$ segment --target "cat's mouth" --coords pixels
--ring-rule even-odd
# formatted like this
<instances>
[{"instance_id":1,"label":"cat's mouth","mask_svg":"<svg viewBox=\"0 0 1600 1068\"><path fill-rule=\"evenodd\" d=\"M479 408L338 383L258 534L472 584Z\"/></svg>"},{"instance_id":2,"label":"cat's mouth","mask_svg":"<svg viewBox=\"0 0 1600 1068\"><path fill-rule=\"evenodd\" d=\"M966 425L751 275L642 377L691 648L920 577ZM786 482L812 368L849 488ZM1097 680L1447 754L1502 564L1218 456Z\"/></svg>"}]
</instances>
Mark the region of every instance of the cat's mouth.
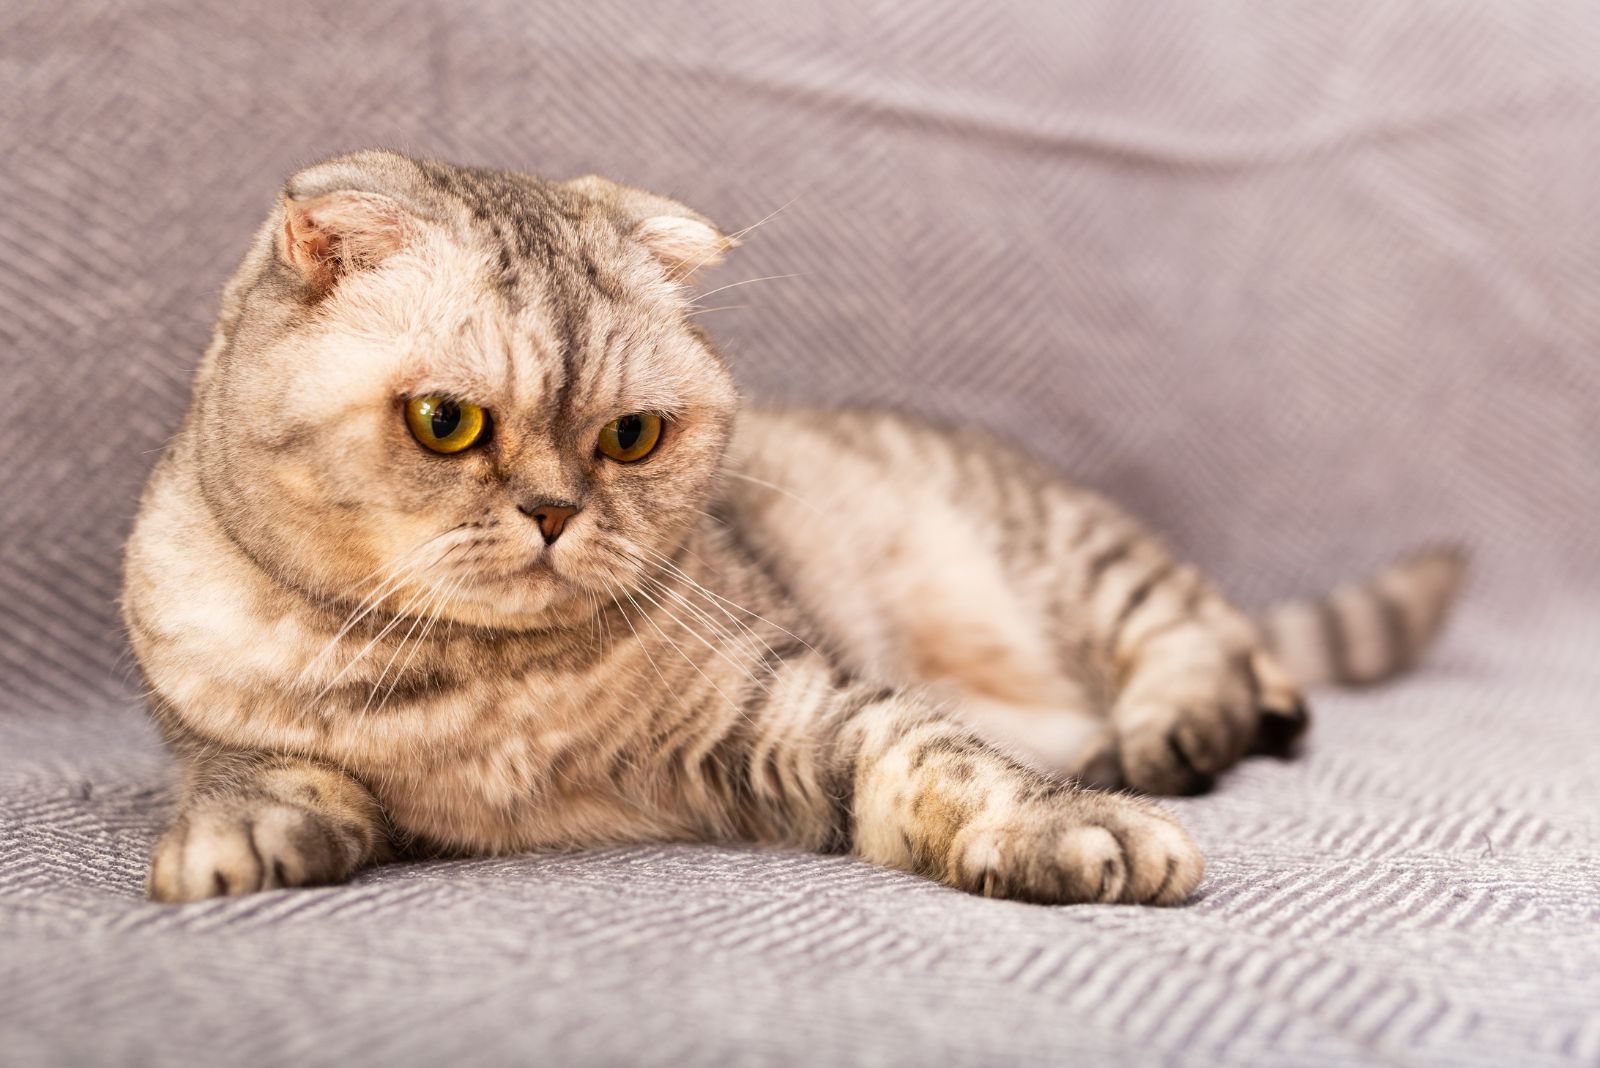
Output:
<instances>
[{"instance_id":1,"label":"cat's mouth","mask_svg":"<svg viewBox=\"0 0 1600 1068\"><path fill-rule=\"evenodd\" d=\"M560 567L548 548L541 548L524 557L507 561L485 577L492 581L517 584L531 584L536 586L569 584L573 578L564 568Z\"/></svg>"},{"instance_id":2,"label":"cat's mouth","mask_svg":"<svg viewBox=\"0 0 1600 1068\"><path fill-rule=\"evenodd\" d=\"M520 613L531 603L549 604L557 601L606 594L626 581L627 576L619 573L615 565L607 567L610 556L625 557L621 552L608 552L605 546L579 545L554 547L543 545L502 552L497 559L488 560L477 570L476 583L481 589L480 596L488 602L497 602Z\"/></svg>"},{"instance_id":3,"label":"cat's mouth","mask_svg":"<svg viewBox=\"0 0 1600 1068\"><path fill-rule=\"evenodd\" d=\"M507 561L485 569L479 572L479 581L491 583L515 582L529 578L559 580L563 577L557 570L547 551L539 551L526 558Z\"/></svg>"},{"instance_id":4,"label":"cat's mouth","mask_svg":"<svg viewBox=\"0 0 1600 1068\"><path fill-rule=\"evenodd\" d=\"M549 622L548 613L573 599L581 587L544 552L523 559L503 558L488 567L478 569L455 590L449 614L468 621L486 625L519 627L541 625Z\"/></svg>"},{"instance_id":5,"label":"cat's mouth","mask_svg":"<svg viewBox=\"0 0 1600 1068\"><path fill-rule=\"evenodd\" d=\"M547 552L541 552L517 568L515 573L519 575L529 575L542 577L561 578Z\"/></svg>"}]
</instances>

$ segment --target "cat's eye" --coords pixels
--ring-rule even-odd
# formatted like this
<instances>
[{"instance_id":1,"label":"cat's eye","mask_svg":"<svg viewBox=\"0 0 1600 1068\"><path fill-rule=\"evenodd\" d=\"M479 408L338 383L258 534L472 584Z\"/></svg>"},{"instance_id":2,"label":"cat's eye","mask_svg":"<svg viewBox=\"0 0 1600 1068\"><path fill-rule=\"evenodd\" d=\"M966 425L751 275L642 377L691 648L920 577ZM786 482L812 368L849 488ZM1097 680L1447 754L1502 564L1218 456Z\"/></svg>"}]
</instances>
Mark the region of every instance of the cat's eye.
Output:
<instances>
[{"instance_id":1,"label":"cat's eye","mask_svg":"<svg viewBox=\"0 0 1600 1068\"><path fill-rule=\"evenodd\" d=\"M626 463L641 460L650 454L659 442L663 426L663 417L650 413L634 413L612 421L600 431L597 446L599 452L613 460Z\"/></svg>"},{"instance_id":2,"label":"cat's eye","mask_svg":"<svg viewBox=\"0 0 1600 1068\"><path fill-rule=\"evenodd\" d=\"M432 451L443 454L459 453L480 441L489 429L488 411L476 405L437 396L425 396L408 399L405 408L406 420L411 432L418 442Z\"/></svg>"}]
</instances>

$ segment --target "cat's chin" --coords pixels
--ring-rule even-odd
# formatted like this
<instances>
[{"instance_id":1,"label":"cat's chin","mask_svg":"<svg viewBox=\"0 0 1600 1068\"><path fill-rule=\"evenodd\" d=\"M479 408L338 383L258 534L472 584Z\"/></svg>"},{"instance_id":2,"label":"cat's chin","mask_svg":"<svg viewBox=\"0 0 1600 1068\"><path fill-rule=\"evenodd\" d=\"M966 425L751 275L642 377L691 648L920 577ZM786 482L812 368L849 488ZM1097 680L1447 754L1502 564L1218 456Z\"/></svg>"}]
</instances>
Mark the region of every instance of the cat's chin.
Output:
<instances>
[{"instance_id":1,"label":"cat's chin","mask_svg":"<svg viewBox=\"0 0 1600 1068\"><path fill-rule=\"evenodd\" d=\"M438 616L471 626L501 629L541 629L574 625L588 620L592 604L583 593L545 566L493 578L460 590L447 606L435 611Z\"/></svg>"}]
</instances>

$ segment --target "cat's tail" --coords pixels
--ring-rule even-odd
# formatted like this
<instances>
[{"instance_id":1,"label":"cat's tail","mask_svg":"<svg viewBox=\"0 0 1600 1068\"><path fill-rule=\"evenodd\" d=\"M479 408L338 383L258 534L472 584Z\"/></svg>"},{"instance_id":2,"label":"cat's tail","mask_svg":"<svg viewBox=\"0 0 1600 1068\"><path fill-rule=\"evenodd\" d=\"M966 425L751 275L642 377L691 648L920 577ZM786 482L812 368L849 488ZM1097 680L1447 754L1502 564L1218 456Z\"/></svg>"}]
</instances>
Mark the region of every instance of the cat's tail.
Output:
<instances>
[{"instance_id":1,"label":"cat's tail","mask_svg":"<svg viewBox=\"0 0 1600 1068\"><path fill-rule=\"evenodd\" d=\"M1439 632L1462 581L1468 554L1458 546L1435 546L1410 555L1361 582L1341 585L1321 598L1293 601L1269 607L1259 618L1269 647L1301 686L1337 685L1354 686L1375 683L1395 676L1414 664Z\"/></svg>"}]
</instances>

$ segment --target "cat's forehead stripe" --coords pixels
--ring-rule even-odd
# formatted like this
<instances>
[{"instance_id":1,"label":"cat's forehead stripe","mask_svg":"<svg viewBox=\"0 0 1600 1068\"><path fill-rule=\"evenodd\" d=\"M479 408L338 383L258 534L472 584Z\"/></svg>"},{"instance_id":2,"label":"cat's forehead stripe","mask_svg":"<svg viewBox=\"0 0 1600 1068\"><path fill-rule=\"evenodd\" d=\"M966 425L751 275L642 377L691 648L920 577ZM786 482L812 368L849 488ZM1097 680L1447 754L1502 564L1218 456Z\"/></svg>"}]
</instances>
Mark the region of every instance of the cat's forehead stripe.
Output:
<instances>
[{"instance_id":1,"label":"cat's forehead stripe","mask_svg":"<svg viewBox=\"0 0 1600 1068\"><path fill-rule=\"evenodd\" d=\"M616 233L608 227L585 226L584 201L565 188L529 176L427 165L424 169L433 185L466 208L470 232L482 245L494 302L504 308L513 342L505 344L497 384L501 402L524 412L538 411L549 423L591 419L610 407L673 411L683 404L688 384L671 362L658 359L648 341L650 312L627 287Z\"/></svg>"}]
</instances>

